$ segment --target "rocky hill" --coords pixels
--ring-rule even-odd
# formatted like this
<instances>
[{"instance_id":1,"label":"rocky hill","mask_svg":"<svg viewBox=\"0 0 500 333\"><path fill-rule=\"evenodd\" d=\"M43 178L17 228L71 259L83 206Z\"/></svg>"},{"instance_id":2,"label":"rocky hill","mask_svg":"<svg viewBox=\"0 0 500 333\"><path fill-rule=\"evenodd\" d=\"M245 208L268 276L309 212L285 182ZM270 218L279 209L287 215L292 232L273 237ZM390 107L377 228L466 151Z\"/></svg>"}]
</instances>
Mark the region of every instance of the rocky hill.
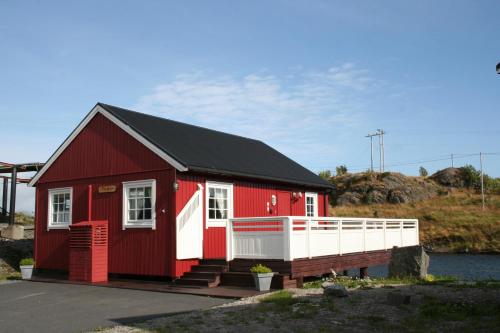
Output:
<instances>
[{"instance_id":1,"label":"rocky hill","mask_svg":"<svg viewBox=\"0 0 500 333\"><path fill-rule=\"evenodd\" d=\"M406 203L414 203L441 195L446 195L452 189L478 189L480 186L479 179L480 175L479 172L469 165L461 168L448 168L438 171L429 177L422 177L406 176L400 173L386 172L382 173L370 172L355 173L353 174L349 173L329 178L330 182L335 185L336 189L331 195L332 205L342 206L347 205L374 204L393 203L393 204ZM489 191L498 192L498 186L499 180L491 178L485 175L485 183Z\"/></svg>"},{"instance_id":2,"label":"rocky hill","mask_svg":"<svg viewBox=\"0 0 500 333\"><path fill-rule=\"evenodd\" d=\"M365 173L347 174L331 178L331 182L335 185L336 189L332 195L332 205L339 205L375 204L388 203L408 203L420 201L434 197L442 193L446 193L446 190L433 179L424 177L414 177L406 176L400 173L393 173L389 172L381 173L363 172Z\"/></svg>"}]
</instances>

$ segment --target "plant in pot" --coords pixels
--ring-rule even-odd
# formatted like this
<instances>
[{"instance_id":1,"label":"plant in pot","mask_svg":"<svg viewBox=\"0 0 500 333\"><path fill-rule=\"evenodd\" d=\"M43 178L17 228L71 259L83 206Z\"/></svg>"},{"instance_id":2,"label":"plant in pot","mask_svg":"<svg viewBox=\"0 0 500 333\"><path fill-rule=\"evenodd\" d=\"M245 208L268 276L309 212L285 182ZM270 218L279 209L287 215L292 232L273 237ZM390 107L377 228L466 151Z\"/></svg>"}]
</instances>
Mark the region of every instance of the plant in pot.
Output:
<instances>
[{"instance_id":1,"label":"plant in pot","mask_svg":"<svg viewBox=\"0 0 500 333\"><path fill-rule=\"evenodd\" d=\"M27 279L31 279L35 262L34 262L33 258L25 258L20 261L20 267L22 279L27 280Z\"/></svg>"},{"instance_id":2,"label":"plant in pot","mask_svg":"<svg viewBox=\"0 0 500 333\"><path fill-rule=\"evenodd\" d=\"M261 264L258 264L251 267L250 271L252 274L254 278L256 289L260 291L269 291L270 289L272 278L274 274L270 268L265 266Z\"/></svg>"}]
</instances>

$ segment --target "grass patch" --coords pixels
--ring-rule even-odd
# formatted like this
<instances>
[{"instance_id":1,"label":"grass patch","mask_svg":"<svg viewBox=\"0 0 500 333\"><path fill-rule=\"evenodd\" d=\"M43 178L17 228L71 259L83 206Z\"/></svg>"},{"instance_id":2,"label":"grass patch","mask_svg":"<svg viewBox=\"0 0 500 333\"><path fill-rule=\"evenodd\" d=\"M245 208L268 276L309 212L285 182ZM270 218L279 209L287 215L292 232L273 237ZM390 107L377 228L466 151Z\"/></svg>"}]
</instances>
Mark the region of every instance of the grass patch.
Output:
<instances>
[{"instance_id":1,"label":"grass patch","mask_svg":"<svg viewBox=\"0 0 500 333\"><path fill-rule=\"evenodd\" d=\"M500 303L486 303L476 304L461 302L463 303L447 303L439 302L433 299L432 299L420 306L420 315L426 318L434 320L459 321L462 321L476 317L492 317L496 316L500 320Z\"/></svg>"},{"instance_id":2,"label":"grass patch","mask_svg":"<svg viewBox=\"0 0 500 333\"><path fill-rule=\"evenodd\" d=\"M19 280L21 279L21 275L19 272L16 272L12 273L0 273L0 281L5 280Z\"/></svg>"},{"instance_id":3,"label":"grass patch","mask_svg":"<svg viewBox=\"0 0 500 333\"><path fill-rule=\"evenodd\" d=\"M293 294L289 291L285 290L281 290L281 291L276 292L260 300L261 303L265 303L279 305L290 305L294 304L295 299L294 301Z\"/></svg>"}]
</instances>

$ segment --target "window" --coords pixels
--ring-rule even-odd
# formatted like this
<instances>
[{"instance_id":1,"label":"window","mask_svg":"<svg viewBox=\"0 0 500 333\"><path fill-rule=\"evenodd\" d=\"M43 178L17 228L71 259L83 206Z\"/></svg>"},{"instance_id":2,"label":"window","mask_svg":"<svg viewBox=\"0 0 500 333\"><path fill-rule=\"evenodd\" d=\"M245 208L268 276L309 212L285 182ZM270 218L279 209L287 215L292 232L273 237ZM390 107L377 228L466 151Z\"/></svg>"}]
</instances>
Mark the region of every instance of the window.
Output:
<instances>
[{"instance_id":1,"label":"window","mask_svg":"<svg viewBox=\"0 0 500 333\"><path fill-rule=\"evenodd\" d=\"M155 199L156 195L155 190L156 184L155 180L147 180L143 181L123 182L123 229L130 228L150 228L155 229Z\"/></svg>"},{"instance_id":2,"label":"window","mask_svg":"<svg viewBox=\"0 0 500 333\"><path fill-rule=\"evenodd\" d=\"M72 188L61 188L57 189L49 189L49 199L48 216L48 220L47 229L67 229L71 223L72 219Z\"/></svg>"},{"instance_id":3,"label":"window","mask_svg":"<svg viewBox=\"0 0 500 333\"><path fill-rule=\"evenodd\" d=\"M318 215L318 204L317 193L307 193L305 194L306 206L306 216L315 217L319 216Z\"/></svg>"},{"instance_id":4,"label":"window","mask_svg":"<svg viewBox=\"0 0 500 333\"><path fill-rule=\"evenodd\" d=\"M232 217L233 193L233 188L232 184L207 182L206 187L206 202L207 200L206 208L207 220L206 227L222 227L226 226L227 220Z\"/></svg>"}]
</instances>

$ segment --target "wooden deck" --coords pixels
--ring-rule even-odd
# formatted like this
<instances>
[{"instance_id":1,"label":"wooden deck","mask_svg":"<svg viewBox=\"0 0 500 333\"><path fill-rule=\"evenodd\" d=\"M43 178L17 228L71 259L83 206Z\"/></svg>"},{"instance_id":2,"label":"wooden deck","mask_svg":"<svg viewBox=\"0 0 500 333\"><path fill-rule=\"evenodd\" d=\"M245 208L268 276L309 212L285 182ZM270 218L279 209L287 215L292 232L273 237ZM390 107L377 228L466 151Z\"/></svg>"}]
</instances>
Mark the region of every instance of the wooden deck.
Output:
<instances>
[{"instance_id":1,"label":"wooden deck","mask_svg":"<svg viewBox=\"0 0 500 333\"><path fill-rule=\"evenodd\" d=\"M235 259L229 262L229 274L239 273L238 277L241 281L239 285L243 286L244 281L250 281L243 276L248 273L251 267L256 264L260 263L269 267L275 272L281 273L273 277L273 285L277 288L286 288L301 287L304 278L307 277L329 274L333 270L338 273L348 269L359 268L364 268L379 265L388 264L391 257L391 250L376 251L319 257L308 259L296 259L292 261L287 261L272 259ZM234 283L235 278L231 278L228 274L223 274L222 279L222 284L227 283Z\"/></svg>"}]
</instances>

